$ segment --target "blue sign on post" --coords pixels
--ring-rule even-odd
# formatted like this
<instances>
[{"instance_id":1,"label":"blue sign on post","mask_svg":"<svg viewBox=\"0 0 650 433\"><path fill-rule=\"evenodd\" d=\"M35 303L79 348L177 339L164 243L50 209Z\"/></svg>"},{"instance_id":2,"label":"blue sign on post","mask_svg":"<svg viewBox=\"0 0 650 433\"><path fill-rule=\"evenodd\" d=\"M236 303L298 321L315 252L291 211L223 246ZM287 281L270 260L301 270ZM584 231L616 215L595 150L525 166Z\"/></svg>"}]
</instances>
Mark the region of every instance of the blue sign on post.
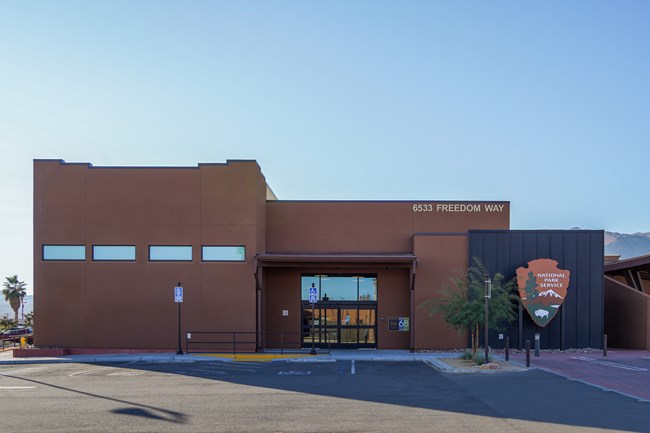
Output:
<instances>
[{"instance_id":1,"label":"blue sign on post","mask_svg":"<svg viewBox=\"0 0 650 433\"><path fill-rule=\"evenodd\" d=\"M178 286L174 288L174 299L175 303L182 303L183 301L183 287L179 286Z\"/></svg>"},{"instance_id":2,"label":"blue sign on post","mask_svg":"<svg viewBox=\"0 0 650 433\"><path fill-rule=\"evenodd\" d=\"M309 302L313 304L317 302L318 294L318 289L315 287L310 287L309 290Z\"/></svg>"}]
</instances>

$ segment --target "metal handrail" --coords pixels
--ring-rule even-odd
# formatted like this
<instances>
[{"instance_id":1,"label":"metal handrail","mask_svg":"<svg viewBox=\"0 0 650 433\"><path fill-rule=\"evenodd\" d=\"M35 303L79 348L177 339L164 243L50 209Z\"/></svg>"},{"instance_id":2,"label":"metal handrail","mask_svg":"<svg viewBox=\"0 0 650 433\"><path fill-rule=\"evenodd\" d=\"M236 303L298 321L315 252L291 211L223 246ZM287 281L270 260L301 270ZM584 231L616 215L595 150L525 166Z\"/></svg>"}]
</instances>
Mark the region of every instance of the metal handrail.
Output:
<instances>
[{"instance_id":1,"label":"metal handrail","mask_svg":"<svg viewBox=\"0 0 650 433\"><path fill-rule=\"evenodd\" d=\"M288 349L285 345L285 336L295 335L299 337L299 341L288 343L291 345L297 345L297 348L302 348L301 332L266 332L244 331L187 331L185 337L186 353L190 354L190 344L197 345L204 345L217 344L221 345L232 344L232 351L233 355L238 354L238 347L249 345L254 345L254 351L263 350L270 344L278 344L274 342L269 343L265 337L268 336L280 336L280 354L284 354L284 350ZM228 335L232 337L227 340L203 340L197 341L191 337L197 335L211 335ZM255 335L255 340L248 339L244 341L236 339L239 336L251 336ZM327 353L331 353L331 342L327 342Z\"/></svg>"},{"instance_id":2,"label":"metal handrail","mask_svg":"<svg viewBox=\"0 0 650 433\"><path fill-rule=\"evenodd\" d=\"M11 342L12 344L11 348L15 348L16 344L16 343L20 343L20 339L24 337L25 338L32 337L33 339L33 333L30 333L26 334L19 334L10 336L5 338L5 336L0 336L0 340L2 344L2 350L6 349L5 348L5 343L7 342Z\"/></svg>"}]
</instances>

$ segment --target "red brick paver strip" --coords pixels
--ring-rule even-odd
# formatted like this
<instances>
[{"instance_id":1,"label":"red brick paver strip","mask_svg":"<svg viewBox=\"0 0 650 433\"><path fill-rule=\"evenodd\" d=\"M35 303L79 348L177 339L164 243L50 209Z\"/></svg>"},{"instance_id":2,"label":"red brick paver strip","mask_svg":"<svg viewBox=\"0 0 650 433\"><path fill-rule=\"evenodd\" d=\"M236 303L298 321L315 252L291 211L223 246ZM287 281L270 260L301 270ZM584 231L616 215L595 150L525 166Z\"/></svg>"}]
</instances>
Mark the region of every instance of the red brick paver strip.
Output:
<instances>
[{"instance_id":1,"label":"red brick paver strip","mask_svg":"<svg viewBox=\"0 0 650 433\"><path fill-rule=\"evenodd\" d=\"M534 357L531 352L531 366L555 373L573 380L578 380L640 399L650 401L650 373L650 352L646 351L624 350L609 350L606 357L600 352L542 352L539 357ZM511 355L511 360L525 364L525 353L516 353Z\"/></svg>"}]
</instances>

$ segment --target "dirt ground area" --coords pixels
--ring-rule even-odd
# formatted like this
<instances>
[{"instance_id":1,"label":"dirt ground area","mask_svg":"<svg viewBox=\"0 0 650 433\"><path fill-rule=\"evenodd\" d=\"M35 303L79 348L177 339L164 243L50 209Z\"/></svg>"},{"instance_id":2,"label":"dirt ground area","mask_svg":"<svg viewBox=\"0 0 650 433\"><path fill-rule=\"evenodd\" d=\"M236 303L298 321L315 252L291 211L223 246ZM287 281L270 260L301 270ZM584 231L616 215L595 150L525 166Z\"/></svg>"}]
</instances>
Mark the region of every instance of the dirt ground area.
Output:
<instances>
[{"instance_id":1,"label":"dirt ground area","mask_svg":"<svg viewBox=\"0 0 650 433\"><path fill-rule=\"evenodd\" d=\"M438 360L442 361L456 369L461 370L464 372L471 372L490 371L497 372L502 371L504 372L521 371L526 369L524 368L505 361L499 360L492 361L491 364L496 364L499 368L491 369L481 369L473 360L465 360L460 358L441 358Z\"/></svg>"}]
</instances>

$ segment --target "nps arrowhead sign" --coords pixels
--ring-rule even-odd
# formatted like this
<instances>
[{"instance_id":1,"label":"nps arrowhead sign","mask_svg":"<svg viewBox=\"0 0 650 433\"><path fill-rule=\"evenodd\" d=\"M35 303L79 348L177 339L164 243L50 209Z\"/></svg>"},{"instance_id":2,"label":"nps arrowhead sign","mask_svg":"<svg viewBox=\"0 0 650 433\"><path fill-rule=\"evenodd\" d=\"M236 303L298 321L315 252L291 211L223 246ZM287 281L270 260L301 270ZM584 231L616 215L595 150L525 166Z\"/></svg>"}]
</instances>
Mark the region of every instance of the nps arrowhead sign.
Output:
<instances>
[{"instance_id":1,"label":"nps arrowhead sign","mask_svg":"<svg viewBox=\"0 0 650 433\"><path fill-rule=\"evenodd\" d=\"M522 304L536 324L541 327L546 326L554 317L557 313L566 296L570 278L570 271L558 269L558 262L551 259L538 259L528 262L528 267L519 267L516 272L520 297Z\"/></svg>"}]
</instances>

